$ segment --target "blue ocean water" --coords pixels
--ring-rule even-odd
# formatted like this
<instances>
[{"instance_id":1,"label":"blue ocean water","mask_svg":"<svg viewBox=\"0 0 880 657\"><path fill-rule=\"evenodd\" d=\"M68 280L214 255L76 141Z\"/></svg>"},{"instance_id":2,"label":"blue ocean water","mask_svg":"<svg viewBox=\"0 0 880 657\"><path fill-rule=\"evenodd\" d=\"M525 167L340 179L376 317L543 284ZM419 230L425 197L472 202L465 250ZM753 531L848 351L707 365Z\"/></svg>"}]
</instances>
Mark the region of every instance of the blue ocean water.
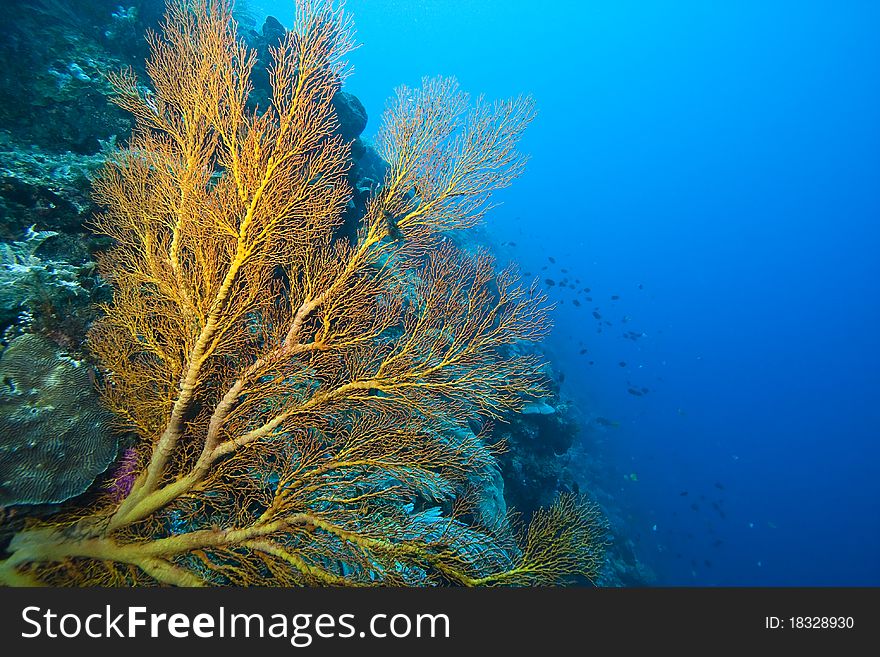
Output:
<instances>
[{"instance_id":1,"label":"blue ocean water","mask_svg":"<svg viewBox=\"0 0 880 657\"><path fill-rule=\"evenodd\" d=\"M565 376L564 390L588 413L620 424L603 429L619 504L629 512L625 528L662 585L880 585L880 446L880 362L878 358L880 214L880 5L870 2L750 2L724 3L639 1L534 3L514 0L348 0L362 45L351 58L356 70L346 86L363 101L371 118L367 133L375 132L385 100L399 83L417 85L422 75L455 75L465 90L498 98L530 92L541 110L523 145L532 156L526 175L499 197L505 204L490 214L487 228L502 254L544 280L579 279L578 291L553 285L555 329L547 345ZM286 0L253 0L254 11L291 23L292 4Z\"/></svg>"}]
</instances>

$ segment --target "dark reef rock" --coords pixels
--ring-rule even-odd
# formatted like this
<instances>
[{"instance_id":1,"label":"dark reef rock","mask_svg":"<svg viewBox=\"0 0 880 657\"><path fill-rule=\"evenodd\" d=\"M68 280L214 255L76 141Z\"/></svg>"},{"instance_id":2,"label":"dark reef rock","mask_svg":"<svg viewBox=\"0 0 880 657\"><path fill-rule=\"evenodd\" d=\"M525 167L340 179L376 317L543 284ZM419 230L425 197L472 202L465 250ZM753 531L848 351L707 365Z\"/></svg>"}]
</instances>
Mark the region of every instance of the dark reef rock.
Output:
<instances>
[{"instance_id":1,"label":"dark reef rock","mask_svg":"<svg viewBox=\"0 0 880 657\"><path fill-rule=\"evenodd\" d=\"M265 21L262 28L259 32L253 29L242 29L241 24L239 31L248 45L255 50L257 57L257 62L251 74L251 82L253 86L250 100L252 105L265 108L269 105L272 93L269 72L272 63L271 48L276 46L280 43L287 31L281 23L270 15Z\"/></svg>"},{"instance_id":2,"label":"dark reef rock","mask_svg":"<svg viewBox=\"0 0 880 657\"><path fill-rule=\"evenodd\" d=\"M158 0L142 0L127 9L119 8L118 3L99 0L23 0L4 6L4 19L0 28L0 126L14 134L19 142L56 153L71 152L91 155L101 150L101 142L128 135L132 120L121 110L106 101L110 88L105 73L129 66L140 68L146 51L145 30L152 23L144 23L143 16L155 21L156 9L164 4Z\"/></svg>"},{"instance_id":3,"label":"dark reef rock","mask_svg":"<svg viewBox=\"0 0 880 657\"><path fill-rule=\"evenodd\" d=\"M654 580L654 575L639 558L633 541L622 533L627 524L624 512L615 496L618 485L613 467L604 460L605 450L601 443L608 430L595 429L584 411L566 397L559 379L548 364L544 373L551 385L549 397L527 403L522 413L509 416L508 422L496 424L492 440L503 440L508 448L499 458L504 484L503 492L507 505L528 518L536 509L550 505L559 494L564 492L585 493L601 507L609 522L607 562L596 584L602 586L646 586ZM511 352L536 350L544 361L550 359L540 352L540 346L514 345Z\"/></svg>"},{"instance_id":4,"label":"dark reef rock","mask_svg":"<svg viewBox=\"0 0 880 657\"><path fill-rule=\"evenodd\" d=\"M25 334L14 339L0 357L0 484L0 506L58 503L83 493L111 463L117 455L117 438L109 428L111 417L100 405L87 365L61 354L52 342L36 334Z\"/></svg>"},{"instance_id":5,"label":"dark reef rock","mask_svg":"<svg viewBox=\"0 0 880 657\"><path fill-rule=\"evenodd\" d=\"M575 490L575 484L571 473L567 470L569 449L577 436L579 429L568 413L566 404L557 398L543 402L556 410L552 413L526 413L514 416L509 424L500 426L496 431L496 436L506 441L508 449L500 458L506 482L505 495L510 505L527 514L531 513L540 507L550 505L560 492Z\"/></svg>"},{"instance_id":6,"label":"dark reef rock","mask_svg":"<svg viewBox=\"0 0 880 657\"><path fill-rule=\"evenodd\" d=\"M267 46L279 46L287 33L287 29L273 16L267 16L262 28L262 37Z\"/></svg>"},{"instance_id":7,"label":"dark reef rock","mask_svg":"<svg viewBox=\"0 0 880 657\"><path fill-rule=\"evenodd\" d=\"M3 219L0 229L0 239L11 239L20 235L28 226L36 224L39 229L79 233L84 222L95 209L91 199L91 177L103 164L106 157L102 154L86 156L69 152L59 153L43 150L34 146L18 146L8 132L0 132L0 215Z\"/></svg>"},{"instance_id":8,"label":"dark reef rock","mask_svg":"<svg viewBox=\"0 0 880 657\"><path fill-rule=\"evenodd\" d=\"M339 91L333 98L333 106L336 111L339 124L338 133L346 140L352 140L360 136L367 124L368 120L366 109L357 97L345 91Z\"/></svg>"}]
</instances>

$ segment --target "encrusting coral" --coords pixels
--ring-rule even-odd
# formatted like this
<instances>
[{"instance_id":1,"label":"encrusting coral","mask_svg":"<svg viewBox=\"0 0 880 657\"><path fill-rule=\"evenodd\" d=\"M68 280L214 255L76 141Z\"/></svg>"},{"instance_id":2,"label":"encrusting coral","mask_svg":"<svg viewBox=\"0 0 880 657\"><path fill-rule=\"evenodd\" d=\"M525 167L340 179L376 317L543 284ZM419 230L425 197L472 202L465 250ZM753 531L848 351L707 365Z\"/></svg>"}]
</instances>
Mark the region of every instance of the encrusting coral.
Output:
<instances>
[{"instance_id":1,"label":"encrusting coral","mask_svg":"<svg viewBox=\"0 0 880 657\"><path fill-rule=\"evenodd\" d=\"M83 363L61 354L55 344L38 334L25 334L12 339L0 358L0 506L59 503L83 493L110 464L117 454L117 438L109 429L111 417L100 405L90 380L90 368Z\"/></svg>"},{"instance_id":2,"label":"encrusting coral","mask_svg":"<svg viewBox=\"0 0 880 657\"><path fill-rule=\"evenodd\" d=\"M96 183L97 200L107 209L94 225L116 241L99 265L115 293L88 340L105 373L104 404L140 439L117 488L97 495L91 506L67 509L49 521L36 519L14 537L0 566L0 581L10 584L336 585L551 584L580 575L592 580L603 562L604 524L596 507L580 497L564 496L517 534L507 519L477 521L470 506L475 473L493 471L495 455L482 436L463 429L511 413L544 393L537 359L510 350L513 343L540 339L547 332L546 299L535 286L522 286L512 268L497 272L489 255L463 256L442 233L475 224L487 210L491 191L509 185L525 164L515 145L535 113L530 98L470 106L453 79L427 79L419 89L401 88L387 110L377 141L389 171L369 199L355 240L338 233L351 192L347 180L350 144L339 135L332 101L344 78L352 31L347 14L319 0L303 0L297 8L296 26L273 51L271 105L256 112L247 110L254 54L237 40L228 5L217 0L191 0L170 4L161 35L150 35L149 90L127 72L114 77L119 104L137 118L137 132Z\"/></svg>"}]
</instances>

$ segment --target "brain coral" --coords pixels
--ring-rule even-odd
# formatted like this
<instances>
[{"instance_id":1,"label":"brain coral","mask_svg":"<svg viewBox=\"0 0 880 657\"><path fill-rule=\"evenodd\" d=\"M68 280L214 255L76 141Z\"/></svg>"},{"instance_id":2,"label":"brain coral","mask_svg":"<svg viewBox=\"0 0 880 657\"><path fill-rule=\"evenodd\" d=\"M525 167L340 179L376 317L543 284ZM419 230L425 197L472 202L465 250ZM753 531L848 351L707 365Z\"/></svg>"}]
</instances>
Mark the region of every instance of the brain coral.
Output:
<instances>
[{"instance_id":1,"label":"brain coral","mask_svg":"<svg viewBox=\"0 0 880 657\"><path fill-rule=\"evenodd\" d=\"M109 414L101 408L86 366L59 353L53 342L34 334L26 334L14 339L0 357L0 505L59 503L84 492L116 457L118 440L109 427Z\"/></svg>"}]
</instances>

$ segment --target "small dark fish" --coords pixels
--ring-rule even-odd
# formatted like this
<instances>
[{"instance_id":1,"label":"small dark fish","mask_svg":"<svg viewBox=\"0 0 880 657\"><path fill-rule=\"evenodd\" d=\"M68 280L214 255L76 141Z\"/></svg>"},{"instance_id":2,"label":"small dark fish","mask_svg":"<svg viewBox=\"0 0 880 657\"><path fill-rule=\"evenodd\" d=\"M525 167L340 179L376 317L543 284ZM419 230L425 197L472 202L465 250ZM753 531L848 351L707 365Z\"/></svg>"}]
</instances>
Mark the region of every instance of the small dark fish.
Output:
<instances>
[{"instance_id":1,"label":"small dark fish","mask_svg":"<svg viewBox=\"0 0 880 657\"><path fill-rule=\"evenodd\" d=\"M568 287L573 290L577 289L575 288L577 287L573 284L569 284Z\"/></svg>"},{"instance_id":2,"label":"small dark fish","mask_svg":"<svg viewBox=\"0 0 880 657\"><path fill-rule=\"evenodd\" d=\"M592 314L595 319L600 320L602 318L599 312L595 311L593 311Z\"/></svg>"},{"instance_id":3,"label":"small dark fish","mask_svg":"<svg viewBox=\"0 0 880 657\"><path fill-rule=\"evenodd\" d=\"M682 556L682 554L680 553L675 553L675 557L676 559L680 559Z\"/></svg>"},{"instance_id":4,"label":"small dark fish","mask_svg":"<svg viewBox=\"0 0 880 657\"><path fill-rule=\"evenodd\" d=\"M638 286L639 291L644 289L644 285L640 283Z\"/></svg>"},{"instance_id":5,"label":"small dark fish","mask_svg":"<svg viewBox=\"0 0 880 657\"><path fill-rule=\"evenodd\" d=\"M602 333L602 329L601 326L597 329L597 333Z\"/></svg>"},{"instance_id":6,"label":"small dark fish","mask_svg":"<svg viewBox=\"0 0 880 657\"><path fill-rule=\"evenodd\" d=\"M630 387L628 390L629 394L636 396L643 396L644 393L637 389Z\"/></svg>"},{"instance_id":7,"label":"small dark fish","mask_svg":"<svg viewBox=\"0 0 880 657\"><path fill-rule=\"evenodd\" d=\"M579 353L581 354L579 355L583 355L589 352L588 351L585 347L584 349L581 349Z\"/></svg>"},{"instance_id":8,"label":"small dark fish","mask_svg":"<svg viewBox=\"0 0 880 657\"><path fill-rule=\"evenodd\" d=\"M515 247L518 245L515 242L511 241L507 244L511 247Z\"/></svg>"},{"instance_id":9,"label":"small dark fish","mask_svg":"<svg viewBox=\"0 0 880 657\"><path fill-rule=\"evenodd\" d=\"M589 293L591 292L591 288L587 287L583 289L584 293Z\"/></svg>"},{"instance_id":10,"label":"small dark fish","mask_svg":"<svg viewBox=\"0 0 880 657\"><path fill-rule=\"evenodd\" d=\"M648 394L646 393L650 392L650 389L646 387L642 387L641 390L643 394Z\"/></svg>"},{"instance_id":11,"label":"small dark fish","mask_svg":"<svg viewBox=\"0 0 880 657\"><path fill-rule=\"evenodd\" d=\"M625 361L621 361L617 364L622 368L623 368L627 366L627 364Z\"/></svg>"},{"instance_id":12,"label":"small dark fish","mask_svg":"<svg viewBox=\"0 0 880 657\"><path fill-rule=\"evenodd\" d=\"M565 379L565 374L562 372L560 372L558 379L560 383L563 383Z\"/></svg>"},{"instance_id":13,"label":"small dark fish","mask_svg":"<svg viewBox=\"0 0 880 657\"><path fill-rule=\"evenodd\" d=\"M576 284L580 284L580 279L576 279L575 282Z\"/></svg>"},{"instance_id":14,"label":"small dark fish","mask_svg":"<svg viewBox=\"0 0 880 657\"><path fill-rule=\"evenodd\" d=\"M564 299L559 301L560 305L562 305L566 302L565 301Z\"/></svg>"},{"instance_id":15,"label":"small dark fish","mask_svg":"<svg viewBox=\"0 0 880 657\"><path fill-rule=\"evenodd\" d=\"M531 276L531 272L526 272L525 271L524 276L528 277Z\"/></svg>"},{"instance_id":16,"label":"small dark fish","mask_svg":"<svg viewBox=\"0 0 880 657\"><path fill-rule=\"evenodd\" d=\"M581 304L577 299L573 299L572 301L573 305L578 306L578 307L582 305Z\"/></svg>"},{"instance_id":17,"label":"small dark fish","mask_svg":"<svg viewBox=\"0 0 880 657\"><path fill-rule=\"evenodd\" d=\"M722 519L726 519L726 513L722 510L717 511Z\"/></svg>"},{"instance_id":18,"label":"small dark fish","mask_svg":"<svg viewBox=\"0 0 880 657\"><path fill-rule=\"evenodd\" d=\"M555 281L551 279L547 278L549 279L545 279L545 283L549 286L553 286L555 285Z\"/></svg>"},{"instance_id":19,"label":"small dark fish","mask_svg":"<svg viewBox=\"0 0 880 657\"><path fill-rule=\"evenodd\" d=\"M688 495L690 493L687 491L681 491L679 495L683 497Z\"/></svg>"},{"instance_id":20,"label":"small dark fish","mask_svg":"<svg viewBox=\"0 0 880 657\"><path fill-rule=\"evenodd\" d=\"M592 297L588 296L584 298L587 300L585 301L592 302Z\"/></svg>"},{"instance_id":21,"label":"small dark fish","mask_svg":"<svg viewBox=\"0 0 880 657\"><path fill-rule=\"evenodd\" d=\"M604 324L608 326L612 326L612 322L611 322L605 319Z\"/></svg>"},{"instance_id":22,"label":"small dark fish","mask_svg":"<svg viewBox=\"0 0 880 657\"><path fill-rule=\"evenodd\" d=\"M548 269L548 268L546 265L541 267L542 271L544 271Z\"/></svg>"},{"instance_id":23,"label":"small dark fish","mask_svg":"<svg viewBox=\"0 0 880 657\"><path fill-rule=\"evenodd\" d=\"M591 366L594 365L595 361L592 360L587 363Z\"/></svg>"},{"instance_id":24,"label":"small dark fish","mask_svg":"<svg viewBox=\"0 0 880 657\"><path fill-rule=\"evenodd\" d=\"M568 272L568 270L564 268L562 268L561 271L563 274L567 274Z\"/></svg>"},{"instance_id":25,"label":"small dark fish","mask_svg":"<svg viewBox=\"0 0 880 657\"><path fill-rule=\"evenodd\" d=\"M716 539L712 544L712 546L716 548L720 547L723 543L724 542L720 539Z\"/></svg>"},{"instance_id":26,"label":"small dark fish","mask_svg":"<svg viewBox=\"0 0 880 657\"><path fill-rule=\"evenodd\" d=\"M693 503L692 505L691 503L691 509L694 511L699 511L699 506L697 503Z\"/></svg>"},{"instance_id":27,"label":"small dark fish","mask_svg":"<svg viewBox=\"0 0 880 657\"><path fill-rule=\"evenodd\" d=\"M711 568L712 563L708 560L704 560L704 562L705 566Z\"/></svg>"},{"instance_id":28,"label":"small dark fish","mask_svg":"<svg viewBox=\"0 0 880 657\"><path fill-rule=\"evenodd\" d=\"M548 257L549 262L555 264L556 262L556 260L552 257Z\"/></svg>"},{"instance_id":29,"label":"small dark fish","mask_svg":"<svg viewBox=\"0 0 880 657\"><path fill-rule=\"evenodd\" d=\"M724 490L724 486L719 482L716 481L714 484L715 487L720 490Z\"/></svg>"},{"instance_id":30,"label":"small dark fish","mask_svg":"<svg viewBox=\"0 0 880 657\"><path fill-rule=\"evenodd\" d=\"M609 298L613 301L615 301L620 299L620 296L618 295L613 295Z\"/></svg>"}]
</instances>

